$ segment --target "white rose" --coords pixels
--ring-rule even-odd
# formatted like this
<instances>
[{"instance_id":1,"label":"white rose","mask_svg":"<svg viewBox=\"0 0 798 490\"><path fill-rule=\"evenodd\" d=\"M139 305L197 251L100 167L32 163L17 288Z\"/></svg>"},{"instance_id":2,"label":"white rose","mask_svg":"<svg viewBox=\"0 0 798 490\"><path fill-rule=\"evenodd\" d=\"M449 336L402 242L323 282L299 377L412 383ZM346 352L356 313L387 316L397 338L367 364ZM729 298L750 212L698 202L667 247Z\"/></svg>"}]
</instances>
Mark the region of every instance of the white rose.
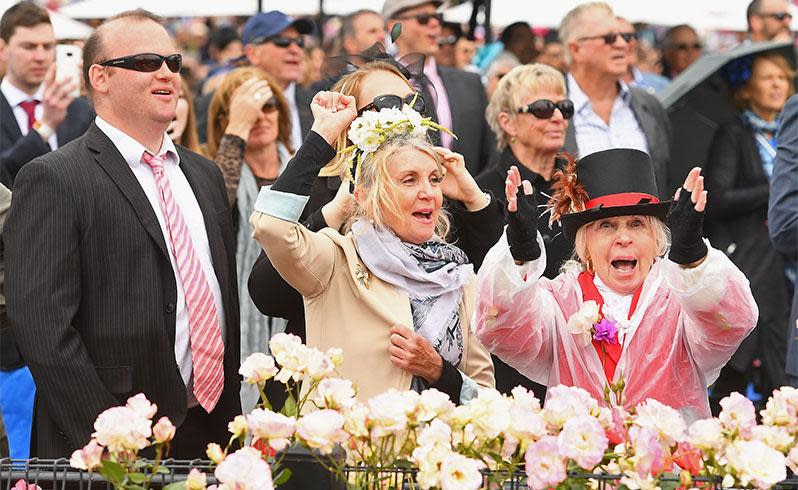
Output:
<instances>
[{"instance_id":1,"label":"white rose","mask_svg":"<svg viewBox=\"0 0 798 490\"><path fill-rule=\"evenodd\" d=\"M296 425L296 433L309 447L317 449L323 454L329 454L335 445L347 441L347 435L342 429L345 421L343 416L339 413L333 410L320 410L306 415L300 418Z\"/></svg>"},{"instance_id":2,"label":"white rose","mask_svg":"<svg viewBox=\"0 0 798 490\"><path fill-rule=\"evenodd\" d=\"M273 485L270 466L262 459L259 451L251 447L245 447L229 455L219 464L214 473L220 483L237 490L273 490Z\"/></svg>"},{"instance_id":3,"label":"white rose","mask_svg":"<svg viewBox=\"0 0 798 490\"><path fill-rule=\"evenodd\" d=\"M267 441L270 447L276 451L281 451L289 444L291 436L295 433L296 419L293 417L286 417L285 415L268 410L262 409L254 409L246 418L247 423L249 430L253 435L256 440L260 440Z\"/></svg>"},{"instance_id":4,"label":"white rose","mask_svg":"<svg viewBox=\"0 0 798 490\"><path fill-rule=\"evenodd\" d=\"M448 395L433 388L425 390L421 393L418 408L419 409L418 418L421 421L429 421L435 418L445 418L453 411L454 405Z\"/></svg>"},{"instance_id":5,"label":"white rose","mask_svg":"<svg viewBox=\"0 0 798 490\"><path fill-rule=\"evenodd\" d=\"M441 464L440 473L441 490L475 490L481 488L483 481L480 470L485 467L484 462L468 458L458 453L451 452L446 456Z\"/></svg>"},{"instance_id":6,"label":"white rose","mask_svg":"<svg viewBox=\"0 0 798 490\"><path fill-rule=\"evenodd\" d=\"M367 426L368 408L361 403L356 403L353 407L346 411L344 415L345 417L344 429L351 435L358 438L364 438L368 436L369 432Z\"/></svg>"},{"instance_id":7,"label":"white rose","mask_svg":"<svg viewBox=\"0 0 798 490\"><path fill-rule=\"evenodd\" d=\"M728 466L732 468L737 476L741 486L752 484L758 488L769 488L786 478L786 461L784 455L760 441L753 441L737 440L727 447L725 454Z\"/></svg>"},{"instance_id":8,"label":"white rose","mask_svg":"<svg viewBox=\"0 0 798 490\"><path fill-rule=\"evenodd\" d=\"M760 441L779 452L786 453L794 443L793 437L789 434L785 428L777 426L754 426L751 430L751 439Z\"/></svg>"},{"instance_id":9,"label":"white rose","mask_svg":"<svg viewBox=\"0 0 798 490\"><path fill-rule=\"evenodd\" d=\"M658 431L661 439L667 446L671 447L679 442L683 442L686 438L686 424L681 414L673 408L665 405L654 399L649 399L637 405L636 409L637 413L634 422L637 425L643 427L650 427Z\"/></svg>"},{"instance_id":10,"label":"white rose","mask_svg":"<svg viewBox=\"0 0 798 490\"><path fill-rule=\"evenodd\" d=\"M104 448L98 444L96 440L92 439L84 448L74 451L71 456L70 461L70 465L75 468L81 469L87 471L94 471L100 467L102 462L102 456Z\"/></svg>"},{"instance_id":11,"label":"white rose","mask_svg":"<svg viewBox=\"0 0 798 490\"><path fill-rule=\"evenodd\" d=\"M724 440L723 429L719 420L712 418L707 419L701 419L696 421L690 426L688 440L690 444L700 450L710 452L718 451L723 448Z\"/></svg>"},{"instance_id":12,"label":"white rose","mask_svg":"<svg viewBox=\"0 0 798 490\"><path fill-rule=\"evenodd\" d=\"M572 334L576 335L582 345L586 346L590 344L592 340L592 333L593 325L600 320L599 307L597 303L593 300L589 300L584 302L580 309L569 318L567 325L568 331Z\"/></svg>"},{"instance_id":13,"label":"white rose","mask_svg":"<svg viewBox=\"0 0 798 490\"><path fill-rule=\"evenodd\" d=\"M143 393L140 393L127 399L126 407L132 410L139 416L149 419L153 418L157 411L157 405L150 402Z\"/></svg>"},{"instance_id":14,"label":"white rose","mask_svg":"<svg viewBox=\"0 0 798 490\"><path fill-rule=\"evenodd\" d=\"M278 370L275 365L274 358L261 352L257 352L250 355L242 364L239 370L239 374L243 375L245 383L252 384L263 385L267 380L272 378L277 374Z\"/></svg>"},{"instance_id":15,"label":"white rose","mask_svg":"<svg viewBox=\"0 0 798 490\"><path fill-rule=\"evenodd\" d=\"M342 408L347 409L355 405L355 391L352 383L350 380L335 378L326 378L320 382L314 394L314 401L319 408L340 409Z\"/></svg>"},{"instance_id":16,"label":"white rose","mask_svg":"<svg viewBox=\"0 0 798 490\"><path fill-rule=\"evenodd\" d=\"M108 448L112 453L129 450L137 451L149 445L149 438L152 434L152 421L129 407L125 406L107 409L98 416L94 424L95 432L91 435L100 444Z\"/></svg>"},{"instance_id":17,"label":"white rose","mask_svg":"<svg viewBox=\"0 0 798 490\"><path fill-rule=\"evenodd\" d=\"M391 388L391 390L372 398L368 401L369 417L373 425L372 431L372 436L379 437L390 434L400 433L406 430L408 422L404 405L404 397L401 392Z\"/></svg>"},{"instance_id":18,"label":"white rose","mask_svg":"<svg viewBox=\"0 0 798 490\"><path fill-rule=\"evenodd\" d=\"M598 407L596 400L592 398L588 392L580 388L561 385L552 388L548 391L543 413L547 423L554 431L561 429L567 420L580 416L590 415L591 412Z\"/></svg>"}]
</instances>

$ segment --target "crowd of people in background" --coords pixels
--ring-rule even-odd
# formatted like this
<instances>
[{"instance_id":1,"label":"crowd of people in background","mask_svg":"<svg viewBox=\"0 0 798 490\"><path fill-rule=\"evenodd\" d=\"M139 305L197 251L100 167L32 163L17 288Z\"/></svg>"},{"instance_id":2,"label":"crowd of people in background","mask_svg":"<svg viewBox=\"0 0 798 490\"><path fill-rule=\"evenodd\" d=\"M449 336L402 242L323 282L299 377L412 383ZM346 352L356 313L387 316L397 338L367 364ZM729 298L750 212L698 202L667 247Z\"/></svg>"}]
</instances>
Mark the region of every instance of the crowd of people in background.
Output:
<instances>
[{"instance_id":1,"label":"crowd of people in background","mask_svg":"<svg viewBox=\"0 0 798 490\"><path fill-rule=\"evenodd\" d=\"M374 234L375 208L364 195L384 177L369 175L358 190L347 182L347 129L363 111L408 106L450 130L431 133L431 141L407 140L422 173L444 172L458 183L444 187L428 213L446 211L452 227L441 253L452 268L477 270L513 215L507 183L530 182L535 203L545 204L557 190L557 179L574 161L620 148L629 149L620 157L636 161L645 154L647 196L665 203L680 186L699 189L693 198L713 249L684 263L705 259L740 269L749 281L760 317L752 334L741 326L708 365L692 371L689 397L696 417L710 414L696 398L704 378L710 379L710 409L733 390L759 400L783 384L798 386L797 276L798 186L795 59L771 52L749 57L727 70L728 96L739 116L717 129L702 173L672 177L673 124L657 96L708 52L700 33L687 24L657 28L619 17L606 2L585 3L571 10L555 29L541 30L523 21L504 26L491 36L444 20L438 0L386 0L381 11L363 10L321 21L269 10L246 18L161 19L144 11L128 12L101 23L87 40L56 40L46 10L29 1L8 8L0 21L0 221L0 281L6 295L0 306L0 403L7 439L0 457L62 457L85 444L96 414L130 394L144 391L180 429L172 448L176 457L204 455L203 437L224 440L227 420L256 404L258 391L238 383L238 361L264 349L273 334L286 331L323 348L336 347L338 338L353 338L344 350L358 362L344 367L366 396L391 387L436 387L456 400L480 386L493 386L505 393L522 384L544 399L549 367L536 365L552 358L521 359L506 325L469 329L486 311L474 312L473 286L464 279L451 289L470 299L472 311L458 302L450 329L463 327L458 350L442 352L408 328L380 331L381 309L401 288L364 292L339 272L365 264L370 272L392 267L348 238L350 229ZM535 214L534 232L540 232L545 259L506 253L506 264L535 261L536 281L555 280L571 257L591 272L594 265L578 252L560 223ZM788 0L753 0L745 13L749 27L739 43L794 42ZM54 48L57 42L77 43L84 50L81 80L56 79ZM421 235L389 219L383 224L419 255L437 227ZM301 197L303 208L288 218L274 210L281 193ZM414 313L424 302L410 294L412 311L395 315L419 330L428 327ZM402 368L401 377L373 346L393 342L391 363ZM426 271L411 283L430 290L434 273ZM211 353L195 351L195 334L209 339ZM283 389L266 385L270 401L286 398ZM258 197L262 187L275 193L267 205ZM370 247L393 246L377 233ZM379 150L385 169L392 154L390 147ZM538 282L513 286L531 295ZM317 285L317 269L332 280ZM468 259L444 248L454 243ZM730 272L735 289L745 281ZM431 370L425 359L444 359ZM290 248L298 240L313 249ZM697 197L705 187L711 199ZM599 156L590 165L606 165Z\"/></svg>"}]
</instances>

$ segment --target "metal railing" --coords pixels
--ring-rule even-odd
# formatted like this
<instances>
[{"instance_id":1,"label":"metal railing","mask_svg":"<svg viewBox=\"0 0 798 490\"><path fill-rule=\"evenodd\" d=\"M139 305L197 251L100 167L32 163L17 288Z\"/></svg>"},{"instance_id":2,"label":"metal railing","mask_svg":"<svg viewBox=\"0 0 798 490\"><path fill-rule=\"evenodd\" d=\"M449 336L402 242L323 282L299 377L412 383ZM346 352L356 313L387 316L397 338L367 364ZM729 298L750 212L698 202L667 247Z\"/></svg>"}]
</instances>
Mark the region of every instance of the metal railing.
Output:
<instances>
[{"instance_id":1,"label":"metal railing","mask_svg":"<svg viewBox=\"0 0 798 490\"><path fill-rule=\"evenodd\" d=\"M18 480L37 485L44 490L112 490L112 486L100 475L72 468L66 458L51 460L40 459L14 460L0 458L0 490L11 490ZM346 484L328 474L311 454L288 453L281 464L292 469L293 477L280 489L327 490L343 490ZM385 468L347 467L344 472L350 482L368 472L372 477L367 488L384 490L395 489L419 489L415 482L417 470L413 468ZM167 459L162 462L163 473L155 474L150 488L157 489L169 484L185 480L187 474L194 468L206 473L208 485L217 483L213 475L213 466L207 460L181 460ZM572 479L593 480L599 490L617 488L621 475L605 474L572 474L568 477ZM521 490L527 488L526 475L521 471L506 479L501 486L502 490ZM699 483L702 489L721 490L720 480L710 480L695 477L694 482ZM792 477L776 486L781 489L798 489L798 478ZM492 472L483 471L483 488L500 488L491 482ZM678 476L659 479L668 486L679 486Z\"/></svg>"}]
</instances>

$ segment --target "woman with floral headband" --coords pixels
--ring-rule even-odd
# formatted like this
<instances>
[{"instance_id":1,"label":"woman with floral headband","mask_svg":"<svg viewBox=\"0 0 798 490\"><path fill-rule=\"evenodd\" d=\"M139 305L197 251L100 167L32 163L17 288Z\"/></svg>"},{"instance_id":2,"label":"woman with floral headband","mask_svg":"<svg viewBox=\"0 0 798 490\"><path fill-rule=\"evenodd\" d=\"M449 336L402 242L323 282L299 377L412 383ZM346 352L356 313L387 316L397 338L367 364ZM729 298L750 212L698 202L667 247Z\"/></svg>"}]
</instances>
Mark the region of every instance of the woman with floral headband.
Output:
<instances>
[{"instance_id":1,"label":"woman with floral headband","mask_svg":"<svg viewBox=\"0 0 798 490\"><path fill-rule=\"evenodd\" d=\"M506 183L509 215L507 232L487 255L479 274L476 334L489 350L532 379L552 387L561 384L582 387L598 400L633 407L650 397L679 410L688 422L710 416L706 389L756 323L758 312L746 278L725 255L702 240L702 220L707 198L699 168L692 169L672 203L659 201L650 157L639 150L615 149L594 153L570 164L558 177L551 202L552 218L561 220L565 237L575 245L575 261L553 280L540 277L546 265L543 241L537 230L537 206L529 184L514 169Z\"/></svg>"},{"instance_id":2,"label":"woman with floral headband","mask_svg":"<svg viewBox=\"0 0 798 490\"><path fill-rule=\"evenodd\" d=\"M327 227L340 229L351 213L354 203L347 184L342 186L341 176L346 174L352 155L340 152L350 144L346 132L354 116L347 123L331 127L324 120L316 121L295 157L271 188L293 194L309 195L309 199L299 220L314 232ZM471 263L478 268L483 257L501 234L504 224L503 212L496 201L488 198L482 193L462 194L457 186L445 185L443 189L444 207L452 220L449 239L465 252ZM354 97L357 111L362 114L384 108L409 106L423 113L427 102L417 93L400 68L394 63L382 60L369 62L341 78L332 89L337 93ZM295 334L305 339L303 296L287 283L266 256L262 254L253 268L249 280L249 292L256 306L266 315L286 318L288 322L287 332ZM285 398L285 387L279 383L266 383L266 394L279 407Z\"/></svg>"},{"instance_id":3,"label":"woman with floral headband","mask_svg":"<svg viewBox=\"0 0 798 490\"><path fill-rule=\"evenodd\" d=\"M425 135L428 126L437 127L406 106L402 109L388 108L366 114L353 122L348 134L356 147L350 160L357 162L353 170L355 210L346 235L331 227L314 233L297 222L308 197L267 189L262 190L251 219L255 237L281 275L304 297L307 326L307 344L324 350L331 347L342 347L344 360L340 375L353 381L364 400L392 388L421 390L432 386L448 394L456 402L468 400L476 393L477 386L494 386L491 357L469 330L473 308L473 267L461 249L444 241L449 223L442 206L444 188L467 201L483 194L466 170L462 156L428 144ZM312 106L315 127L339 131L348 128L357 115L355 98L323 91L315 96Z\"/></svg>"}]
</instances>

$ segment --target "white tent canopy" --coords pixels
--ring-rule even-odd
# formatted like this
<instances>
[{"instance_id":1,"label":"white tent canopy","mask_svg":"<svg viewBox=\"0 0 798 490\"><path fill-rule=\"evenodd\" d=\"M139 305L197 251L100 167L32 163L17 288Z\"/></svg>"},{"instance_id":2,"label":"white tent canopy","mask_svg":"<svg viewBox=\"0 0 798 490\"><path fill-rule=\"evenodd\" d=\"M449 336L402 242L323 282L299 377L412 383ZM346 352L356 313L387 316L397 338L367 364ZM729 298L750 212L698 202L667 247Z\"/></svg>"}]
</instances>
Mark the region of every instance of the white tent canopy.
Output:
<instances>
[{"instance_id":1,"label":"white tent canopy","mask_svg":"<svg viewBox=\"0 0 798 490\"><path fill-rule=\"evenodd\" d=\"M57 40L68 39L86 39L93 32L93 28L86 24L78 21L61 13L50 11L50 19ZM16 0L0 0L0 15L17 2Z\"/></svg>"},{"instance_id":2,"label":"white tent canopy","mask_svg":"<svg viewBox=\"0 0 798 490\"><path fill-rule=\"evenodd\" d=\"M607 0L617 14L625 17L632 22L644 22L661 25L689 24L700 30L725 30L746 31L745 11L750 0L678 0L656 1L626 0ZM60 12L72 18L106 18L127 9L141 7L167 17L251 15L257 11L258 0L84 0L61 8ZM525 21L536 27L556 27L564 15L572 8L589 0L493 0L491 10L491 24L500 27L516 21ZM262 0L262 9L267 10L280 10L293 15L314 15L318 13L319 0ZM345 14L364 8L380 11L385 0L323 0L325 14ZM446 20L466 23L471 16L472 4L467 2L457 6L446 9L444 15ZM798 31L798 7L791 4L790 8L794 15L792 28Z\"/></svg>"}]
</instances>

